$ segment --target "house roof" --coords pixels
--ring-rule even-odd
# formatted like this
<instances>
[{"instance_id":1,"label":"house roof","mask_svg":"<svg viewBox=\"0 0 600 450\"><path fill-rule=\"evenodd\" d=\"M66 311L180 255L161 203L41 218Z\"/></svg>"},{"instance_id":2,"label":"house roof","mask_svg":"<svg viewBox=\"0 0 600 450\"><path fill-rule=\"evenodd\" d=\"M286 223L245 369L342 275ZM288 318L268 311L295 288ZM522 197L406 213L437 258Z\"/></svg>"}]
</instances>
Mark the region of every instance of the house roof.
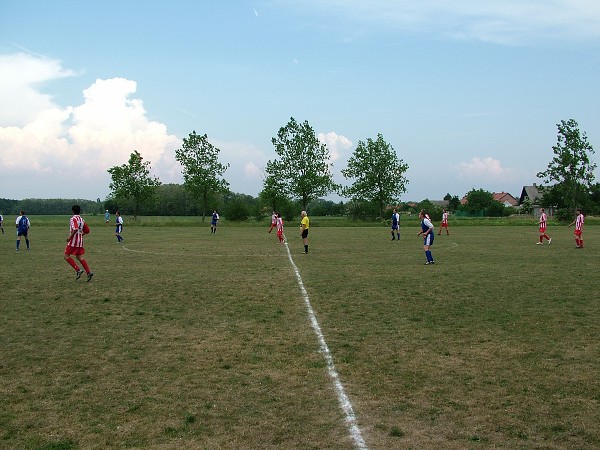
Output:
<instances>
[{"instance_id":1,"label":"house roof","mask_svg":"<svg viewBox=\"0 0 600 450\"><path fill-rule=\"evenodd\" d=\"M536 204L544 196L540 192L537 185L533 184L532 186L524 186L519 200L519 204L522 204L527 198L532 204Z\"/></svg>"},{"instance_id":2,"label":"house roof","mask_svg":"<svg viewBox=\"0 0 600 450\"><path fill-rule=\"evenodd\" d=\"M505 204L509 204L515 207L518 203L517 199L510 194L506 192L501 192L499 193L493 193L493 196L494 200L498 201Z\"/></svg>"}]
</instances>

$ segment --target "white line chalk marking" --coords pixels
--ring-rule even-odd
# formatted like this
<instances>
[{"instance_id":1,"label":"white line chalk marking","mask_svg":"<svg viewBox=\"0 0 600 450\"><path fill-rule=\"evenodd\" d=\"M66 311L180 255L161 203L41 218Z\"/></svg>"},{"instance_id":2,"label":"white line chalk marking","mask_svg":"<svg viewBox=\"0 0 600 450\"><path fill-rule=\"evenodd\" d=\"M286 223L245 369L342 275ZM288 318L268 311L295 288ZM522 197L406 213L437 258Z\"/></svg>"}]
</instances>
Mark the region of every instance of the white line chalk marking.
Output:
<instances>
[{"instance_id":1,"label":"white line chalk marking","mask_svg":"<svg viewBox=\"0 0 600 450\"><path fill-rule=\"evenodd\" d=\"M287 241L286 240L285 245L288 254L289 260L295 273L303 298L305 302L313 330L317 336L320 345L320 349L323 354L327 364L329 375L333 382L338 398L340 405L346 416L346 422L351 436L357 449L364 450L368 450L357 423L351 402L346 394L334 364L333 359L322 332L310 302L309 297L305 288L299 271L292 258Z\"/></svg>"}]
</instances>

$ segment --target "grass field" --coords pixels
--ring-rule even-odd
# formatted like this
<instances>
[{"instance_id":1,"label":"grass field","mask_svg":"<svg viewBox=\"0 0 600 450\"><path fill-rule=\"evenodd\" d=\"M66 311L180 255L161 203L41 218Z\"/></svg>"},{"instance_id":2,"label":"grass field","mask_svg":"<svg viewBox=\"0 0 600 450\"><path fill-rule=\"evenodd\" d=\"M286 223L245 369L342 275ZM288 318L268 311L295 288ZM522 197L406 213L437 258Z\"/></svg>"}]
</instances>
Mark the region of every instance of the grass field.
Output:
<instances>
[{"instance_id":1,"label":"grass field","mask_svg":"<svg viewBox=\"0 0 600 450\"><path fill-rule=\"evenodd\" d=\"M264 227L223 227L214 235L205 227L126 227L124 244L116 244L112 226L95 223L86 241L87 259L95 275L93 281L75 280L75 273L62 259L68 218L31 229L32 250L15 252L13 227L0 237L0 447L10 449L142 448L255 449L350 449L354 445L286 249ZM426 266L417 227L403 227L401 242L391 242L387 228L311 227L310 254L304 256L296 224L286 228L291 253L368 449L475 448L600 448L600 285L597 270L600 247L600 226L585 229L586 249L575 249L571 228L551 226L552 245L537 246L537 228L519 226L451 228L452 236L438 236L432 249L437 265Z\"/></svg>"}]
</instances>

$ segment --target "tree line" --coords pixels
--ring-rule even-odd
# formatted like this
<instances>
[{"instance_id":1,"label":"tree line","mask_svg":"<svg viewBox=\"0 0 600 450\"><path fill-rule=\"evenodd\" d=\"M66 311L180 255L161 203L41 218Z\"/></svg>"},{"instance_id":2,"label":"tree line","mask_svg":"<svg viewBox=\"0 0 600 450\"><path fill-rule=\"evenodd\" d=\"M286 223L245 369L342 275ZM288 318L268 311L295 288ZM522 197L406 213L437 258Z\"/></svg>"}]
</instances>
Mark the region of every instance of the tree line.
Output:
<instances>
[{"instance_id":1,"label":"tree line","mask_svg":"<svg viewBox=\"0 0 600 450\"><path fill-rule=\"evenodd\" d=\"M182 165L183 184L162 184L158 178L150 175L150 161L145 161L137 150L133 151L127 164L109 168L111 192L105 201L28 199L20 201L0 199L0 211L16 214L20 208L32 214L68 214L73 203L77 201L87 213L101 213L106 209L132 215L198 215L203 219L215 209L228 220L261 220L273 211L280 212L287 221L297 216L300 209L312 215L337 215L359 220L384 220L392 206L408 212L426 209L434 219L441 217L442 209L489 216L505 216L517 211L493 199L492 193L481 189L474 189L467 193L467 203L462 206L458 196L447 193L444 207L427 199L417 203L401 203L400 198L409 183L406 173L409 167L382 135L359 141L342 174L350 184L342 187L333 181L331 158L326 145L320 142L308 121L298 122L292 117L271 140L277 157L267 162L264 173L263 188L257 197L231 191L224 175L230 164L219 162L220 150L209 142L207 134L199 135L193 130L175 153L176 160ZM538 173L537 177L543 180L541 206L554 208L559 218L570 218L575 208L581 208L589 214L600 213L600 183L595 183L594 171L597 165L590 160L595 151L574 119L558 123L557 144L552 148L554 156L545 170ZM337 193L350 201L338 203L322 199L332 193Z\"/></svg>"}]
</instances>

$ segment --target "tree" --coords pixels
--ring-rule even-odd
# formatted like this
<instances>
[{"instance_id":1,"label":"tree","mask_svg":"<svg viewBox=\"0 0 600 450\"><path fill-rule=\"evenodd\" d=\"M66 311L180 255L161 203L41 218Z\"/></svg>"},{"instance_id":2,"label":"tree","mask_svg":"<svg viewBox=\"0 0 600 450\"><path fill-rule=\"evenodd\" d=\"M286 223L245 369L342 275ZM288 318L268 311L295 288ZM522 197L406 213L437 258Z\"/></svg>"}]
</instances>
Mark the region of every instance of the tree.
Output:
<instances>
[{"instance_id":1,"label":"tree","mask_svg":"<svg viewBox=\"0 0 600 450\"><path fill-rule=\"evenodd\" d=\"M337 186L333 180L333 176L330 170L329 153L325 144L319 142L314 131L307 121L301 124L292 117L286 126L279 129L277 137L271 139L280 160L268 160L266 167L267 180L274 178L279 183L282 190L282 194L300 201L303 209L306 210L310 201L326 195L336 190Z\"/></svg>"},{"instance_id":2,"label":"tree","mask_svg":"<svg viewBox=\"0 0 600 450\"><path fill-rule=\"evenodd\" d=\"M269 175L265 174L263 181L263 189L259 194L260 200L273 211L277 211L290 202L289 198L284 194L285 186L283 182L278 179L275 175Z\"/></svg>"},{"instance_id":3,"label":"tree","mask_svg":"<svg viewBox=\"0 0 600 450\"><path fill-rule=\"evenodd\" d=\"M449 193L448 193L444 196L443 200L447 201L448 203L448 210L452 212L456 211L460 206L460 200L458 196L453 196Z\"/></svg>"},{"instance_id":4,"label":"tree","mask_svg":"<svg viewBox=\"0 0 600 450\"><path fill-rule=\"evenodd\" d=\"M470 212L475 212L479 211L484 210L490 206L494 200L492 193L483 189L473 189L466 194L466 198L467 202L465 206L465 209Z\"/></svg>"},{"instance_id":5,"label":"tree","mask_svg":"<svg viewBox=\"0 0 600 450\"><path fill-rule=\"evenodd\" d=\"M109 186L111 190L111 194L117 202L122 201L129 200L133 202L134 217L137 216L140 207L150 202L154 196L155 190L161 183L156 177L150 178L150 161L144 162L142 156L138 151L134 150L129 159L128 163L107 169L111 176L112 181Z\"/></svg>"},{"instance_id":6,"label":"tree","mask_svg":"<svg viewBox=\"0 0 600 450\"><path fill-rule=\"evenodd\" d=\"M218 160L220 150L208 142L207 135L199 136L194 130L187 138L183 138L183 143L182 148L176 150L176 159L183 167L184 186L191 194L200 199L202 212L202 221L203 223L207 212L207 206L210 199L213 194L224 193L228 192L229 183L222 177L230 164L221 164Z\"/></svg>"},{"instance_id":7,"label":"tree","mask_svg":"<svg viewBox=\"0 0 600 450\"><path fill-rule=\"evenodd\" d=\"M580 133L576 120L571 119L567 121L563 120L557 125L558 129L557 144L552 147L554 155L546 170L537 174L538 178L551 185L543 187L544 197L551 198L557 207L572 210L588 202L590 198L590 192L595 178L593 173L596 168L596 164L591 162L590 155L594 153L592 146L588 143L585 132Z\"/></svg>"},{"instance_id":8,"label":"tree","mask_svg":"<svg viewBox=\"0 0 600 450\"><path fill-rule=\"evenodd\" d=\"M399 202L400 195L405 192L408 181L404 174L408 169L408 165L398 158L396 153L390 144L385 142L382 135L378 133L376 141L368 138L367 142L359 141L357 147L348 161L348 167L341 171L345 178L353 178L354 182L351 186L343 189L343 195L350 197L354 200L366 199L376 204L381 218L387 206Z\"/></svg>"}]
</instances>

